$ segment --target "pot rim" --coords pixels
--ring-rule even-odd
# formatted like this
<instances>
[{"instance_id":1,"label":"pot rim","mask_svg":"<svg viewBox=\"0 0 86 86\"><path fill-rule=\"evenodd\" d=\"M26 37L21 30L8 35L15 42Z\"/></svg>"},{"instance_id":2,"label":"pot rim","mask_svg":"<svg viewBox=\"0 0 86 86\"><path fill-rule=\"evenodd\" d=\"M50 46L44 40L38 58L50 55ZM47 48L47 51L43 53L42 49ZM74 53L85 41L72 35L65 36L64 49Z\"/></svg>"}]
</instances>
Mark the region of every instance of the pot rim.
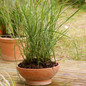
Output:
<instances>
[{"instance_id":1,"label":"pot rim","mask_svg":"<svg viewBox=\"0 0 86 86\"><path fill-rule=\"evenodd\" d=\"M6 38L5 36L4 38L0 37L0 42L14 42L18 41L19 38ZM21 39L25 39L25 37L21 37L23 38L20 38Z\"/></svg>"},{"instance_id":2,"label":"pot rim","mask_svg":"<svg viewBox=\"0 0 86 86\"><path fill-rule=\"evenodd\" d=\"M14 40L14 39L14 38L8 38L4 37L5 38L1 37L0 36L0 40ZM19 38L15 38L16 40L17 39Z\"/></svg>"},{"instance_id":3,"label":"pot rim","mask_svg":"<svg viewBox=\"0 0 86 86\"><path fill-rule=\"evenodd\" d=\"M22 68L17 65L17 68L25 70L41 70L52 69L60 66L60 64L58 64L58 65L53 67L47 68L35 69L31 68L33 69L29 68Z\"/></svg>"}]
</instances>

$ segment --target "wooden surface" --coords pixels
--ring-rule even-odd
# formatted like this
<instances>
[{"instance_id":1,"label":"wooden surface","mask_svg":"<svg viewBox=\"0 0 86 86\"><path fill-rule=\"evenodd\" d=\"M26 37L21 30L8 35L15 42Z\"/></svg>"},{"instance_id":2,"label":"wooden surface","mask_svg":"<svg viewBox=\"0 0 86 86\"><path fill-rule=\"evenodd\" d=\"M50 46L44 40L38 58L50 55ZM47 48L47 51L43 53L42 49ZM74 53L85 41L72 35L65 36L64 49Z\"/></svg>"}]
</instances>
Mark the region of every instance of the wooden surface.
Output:
<instances>
[{"instance_id":1,"label":"wooden surface","mask_svg":"<svg viewBox=\"0 0 86 86\"><path fill-rule=\"evenodd\" d=\"M84 61L77 61L67 60L65 61L60 61L59 64L60 62L60 67L59 71L56 75L52 80L52 83L49 85L47 86L86 86L86 62ZM7 79L9 79L7 75L6 76L6 72L10 74L10 75L16 82L17 86L28 86L23 84L25 84L25 81L21 78L22 81L20 81L20 78L19 80L18 75L16 69L16 62L12 62L2 61L0 58L0 73L4 75L6 78Z\"/></svg>"}]
</instances>

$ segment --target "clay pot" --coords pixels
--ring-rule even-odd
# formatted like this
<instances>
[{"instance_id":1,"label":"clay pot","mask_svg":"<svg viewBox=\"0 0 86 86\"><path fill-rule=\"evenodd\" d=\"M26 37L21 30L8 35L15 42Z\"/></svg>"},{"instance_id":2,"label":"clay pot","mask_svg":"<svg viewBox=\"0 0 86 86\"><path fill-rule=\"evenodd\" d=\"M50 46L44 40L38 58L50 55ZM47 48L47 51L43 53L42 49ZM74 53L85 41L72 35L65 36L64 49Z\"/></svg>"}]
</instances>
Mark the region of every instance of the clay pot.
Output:
<instances>
[{"instance_id":1,"label":"clay pot","mask_svg":"<svg viewBox=\"0 0 86 86\"><path fill-rule=\"evenodd\" d=\"M51 80L54 75L58 72L59 66L58 64L57 66L50 68L36 69L30 69L20 68L18 65L17 69L22 77L25 79L27 84L32 85L38 85L36 86L41 85L47 85L51 83Z\"/></svg>"},{"instance_id":2,"label":"clay pot","mask_svg":"<svg viewBox=\"0 0 86 86\"><path fill-rule=\"evenodd\" d=\"M14 42L16 41L11 38L4 38L0 37L0 42L1 52L1 56L3 60L12 61L19 60L23 60L22 56L16 42ZM16 40L18 40L17 38Z\"/></svg>"}]
</instances>

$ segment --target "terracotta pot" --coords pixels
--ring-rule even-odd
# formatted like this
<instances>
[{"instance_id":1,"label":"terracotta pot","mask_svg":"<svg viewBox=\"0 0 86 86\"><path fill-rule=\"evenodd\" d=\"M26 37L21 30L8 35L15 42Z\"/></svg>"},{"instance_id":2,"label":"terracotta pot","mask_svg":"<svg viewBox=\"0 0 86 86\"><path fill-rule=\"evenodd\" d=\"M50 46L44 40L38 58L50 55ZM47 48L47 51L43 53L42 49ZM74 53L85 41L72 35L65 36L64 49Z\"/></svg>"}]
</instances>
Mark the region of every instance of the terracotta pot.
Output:
<instances>
[{"instance_id":1,"label":"terracotta pot","mask_svg":"<svg viewBox=\"0 0 86 86\"><path fill-rule=\"evenodd\" d=\"M58 72L59 66L60 65L50 68L36 69L30 69L20 68L18 65L17 69L22 77L25 79L27 84L32 85L47 85L51 83L51 80L54 75Z\"/></svg>"},{"instance_id":2,"label":"terracotta pot","mask_svg":"<svg viewBox=\"0 0 86 86\"><path fill-rule=\"evenodd\" d=\"M22 56L21 55L18 47L16 42L14 42L16 41L11 38L4 38L0 37L0 43L1 47L0 45L1 49L1 56L3 60L12 61L19 60L23 60ZM18 40L17 38L16 40Z\"/></svg>"}]
</instances>

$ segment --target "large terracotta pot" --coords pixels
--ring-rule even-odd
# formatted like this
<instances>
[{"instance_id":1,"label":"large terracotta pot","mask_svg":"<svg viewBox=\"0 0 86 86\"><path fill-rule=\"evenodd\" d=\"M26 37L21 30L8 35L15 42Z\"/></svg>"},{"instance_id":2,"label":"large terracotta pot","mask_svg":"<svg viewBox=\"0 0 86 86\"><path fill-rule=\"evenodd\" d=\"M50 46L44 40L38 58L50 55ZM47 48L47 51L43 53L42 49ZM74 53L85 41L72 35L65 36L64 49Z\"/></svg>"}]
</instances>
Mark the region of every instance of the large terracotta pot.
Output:
<instances>
[{"instance_id":1,"label":"large terracotta pot","mask_svg":"<svg viewBox=\"0 0 86 86\"><path fill-rule=\"evenodd\" d=\"M4 38L0 37L0 42L1 52L1 56L3 60L12 61L18 60L22 60L23 59L19 49L17 45L17 42L14 42L16 41L11 38ZM16 40L18 40L17 38Z\"/></svg>"},{"instance_id":2,"label":"large terracotta pot","mask_svg":"<svg viewBox=\"0 0 86 86\"><path fill-rule=\"evenodd\" d=\"M51 80L54 75L58 72L59 66L58 64L57 66L50 68L36 69L30 69L20 68L18 65L17 69L22 77L25 79L27 84L32 85L38 85L36 86L41 85L47 85L51 83Z\"/></svg>"}]
</instances>

